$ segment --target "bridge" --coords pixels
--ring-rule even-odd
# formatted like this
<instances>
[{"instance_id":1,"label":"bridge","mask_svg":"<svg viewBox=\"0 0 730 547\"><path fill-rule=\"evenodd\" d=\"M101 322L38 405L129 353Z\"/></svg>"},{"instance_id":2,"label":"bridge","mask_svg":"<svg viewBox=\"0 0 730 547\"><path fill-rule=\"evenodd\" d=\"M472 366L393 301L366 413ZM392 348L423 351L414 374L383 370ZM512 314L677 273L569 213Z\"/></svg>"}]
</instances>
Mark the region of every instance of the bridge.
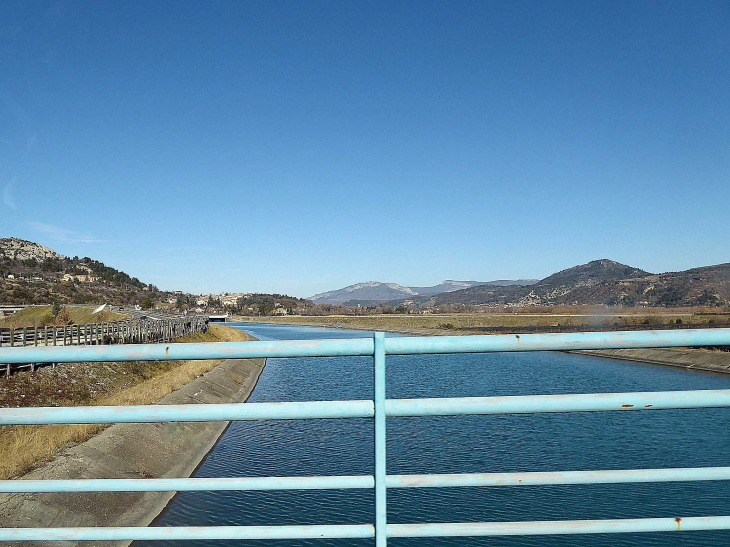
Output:
<instances>
[{"instance_id":1,"label":"bridge","mask_svg":"<svg viewBox=\"0 0 730 547\"><path fill-rule=\"evenodd\" d=\"M229 314L219 314L215 315L208 315L210 322L224 322L228 321L231 317L231 315Z\"/></svg>"},{"instance_id":2,"label":"bridge","mask_svg":"<svg viewBox=\"0 0 730 547\"><path fill-rule=\"evenodd\" d=\"M21 311L28 306L22 305L10 305L0 305L0 318L17 312Z\"/></svg>"},{"instance_id":3,"label":"bridge","mask_svg":"<svg viewBox=\"0 0 730 547\"><path fill-rule=\"evenodd\" d=\"M148 315L133 310L128 312L134 319L128 320L87 324L36 327L0 328L0 349L4 347L49 346L53 347L72 346L147 343L165 343L195 332L206 332L208 328L208 317L203 315L175 315L153 312ZM6 376L24 369L33 371L40 362L28 362L0 365L0 369Z\"/></svg>"},{"instance_id":4,"label":"bridge","mask_svg":"<svg viewBox=\"0 0 730 547\"><path fill-rule=\"evenodd\" d=\"M374 475L328 476L113 479L88 479L0 480L0 492L127 492L334 489L370 489L375 491L375 509L370 523L257 526L98 527L0 528L0 541L230 540L314 539L319 538L374 538L376 547L385 547L392 537L436 537L676 532L685 533L702 530L730 530L730 515L642 517L618 519L499 522L441 522L388 524L387 519L387 493L389 489L459 487L521 487L526 486L730 480L730 467L674 468L505 473L488 470L477 473L449 474L387 475L386 420L392 417L407 417L588 412L659 412L670 409L730 408L730 390L709 390L549 395L395 399L386 399L386 356L401 355L712 346L730 345L730 328L662 331L385 338L382 332L370 338L266 342L80 347L0 348L0 363L216 359L364 356L373 358L374 393L371 399L355 400L229 404L166 405L103 407L0 408L0 425L150 423L262 420L333 419L369 418L374 420Z\"/></svg>"}]
</instances>

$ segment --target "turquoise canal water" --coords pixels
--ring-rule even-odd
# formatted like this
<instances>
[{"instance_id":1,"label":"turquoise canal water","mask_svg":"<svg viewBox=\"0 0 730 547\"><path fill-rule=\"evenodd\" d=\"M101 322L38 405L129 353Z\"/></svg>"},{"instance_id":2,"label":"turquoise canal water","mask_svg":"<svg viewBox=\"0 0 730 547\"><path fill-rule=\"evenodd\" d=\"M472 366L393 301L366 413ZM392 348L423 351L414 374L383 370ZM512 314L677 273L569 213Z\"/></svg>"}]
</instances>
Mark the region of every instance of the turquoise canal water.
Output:
<instances>
[{"instance_id":1,"label":"turquoise canal water","mask_svg":"<svg viewBox=\"0 0 730 547\"><path fill-rule=\"evenodd\" d=\"M411 418L388 418L388 474L539 471L719 466L730 465L730 409L703 409L662 411ZM396 356L387 357L387 396L393 398L620 392L730 388L730 375L702 373L551 352L468 355ZM388 490L388 518L391 523L595 519L724 515L730 510L730 482L682 483ZM232 424L195 474L200 477L243 476L346 475L373 474L372 419L239 422ZM373 522L373 494L369 490L281 492L200 492L179 494L154 525L203 525L361 524ZM250 402L355 399L372 398L372 358L269 359ZM391 546L730 546L730 532L671 533L483 538L390 539ZM246 324L238 327L263 340L371 337L369 332L316 328ZM193 541L190 545L372 546L373 540L298 540L235 542Z\"/></svg>"}]
</instances>

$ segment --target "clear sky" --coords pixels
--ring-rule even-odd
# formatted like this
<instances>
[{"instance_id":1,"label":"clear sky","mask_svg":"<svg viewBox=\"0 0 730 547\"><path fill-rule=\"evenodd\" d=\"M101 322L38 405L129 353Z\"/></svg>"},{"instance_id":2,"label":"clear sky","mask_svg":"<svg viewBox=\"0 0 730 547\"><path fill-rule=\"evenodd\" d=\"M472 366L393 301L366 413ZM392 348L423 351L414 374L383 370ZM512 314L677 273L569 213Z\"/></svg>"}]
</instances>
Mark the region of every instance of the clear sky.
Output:
<instances>
[{"instance_id":1,"label":"clear sky","mask_svg":"<svg viewBox=\"0 0 730 547\"><path fill-rule=\"evenodd\" d=\"M367 279L425 286L446 279L489 280L499 278L538 277L593 259L610 258L658 273L730 261L730 4L726 1L375 2L17 1L3 0L0 13L0 235L35 240L67 255L90 256L168 290L284 292L302 297Z\"/></svg>"}]
</instances>

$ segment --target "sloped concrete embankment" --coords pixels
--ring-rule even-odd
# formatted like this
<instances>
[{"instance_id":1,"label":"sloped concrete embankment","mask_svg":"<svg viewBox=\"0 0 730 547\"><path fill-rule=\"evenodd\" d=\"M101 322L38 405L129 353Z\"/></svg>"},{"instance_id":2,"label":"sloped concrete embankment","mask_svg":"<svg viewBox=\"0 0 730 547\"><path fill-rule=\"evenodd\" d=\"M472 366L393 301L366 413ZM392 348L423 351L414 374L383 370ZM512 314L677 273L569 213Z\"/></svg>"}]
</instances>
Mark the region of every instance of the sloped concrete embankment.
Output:
<instances>
[{"instance_id":1,"label":"sloped concrete embankment","mask_svg":"<svg viewBox=\"0 0 730 547\"><path fill-rule=\"evenodd\" d=\"M623 349L601 350L589 350L573 351L573 353L598 357L649 364L677 367L692 370L699 370L726 373L730 373L730 352L712 351L688 348L650 348L646 349Z\"/></svg>"},{"instance_id":2,"label":"sloped concrete embankment","mask_svg":"<svg viewBox=\"0 0 730 547\"><path fill-rule=\"evenodd\" d=\"M219 439L229 422L202 422L198 423L137 424L116 424L85 442L67 450L53 461L19 479L144 478L189 477ZM0 494L0 527L148 526L174 496L174 492L128 493L78 493ZM161 399L157 404L192 404L245 402L253 390L265 364L265 359L226 360L214 369ZM4 545L110 545L121 546L132 542L11 542Z\"/></svg>"}]
</instances>

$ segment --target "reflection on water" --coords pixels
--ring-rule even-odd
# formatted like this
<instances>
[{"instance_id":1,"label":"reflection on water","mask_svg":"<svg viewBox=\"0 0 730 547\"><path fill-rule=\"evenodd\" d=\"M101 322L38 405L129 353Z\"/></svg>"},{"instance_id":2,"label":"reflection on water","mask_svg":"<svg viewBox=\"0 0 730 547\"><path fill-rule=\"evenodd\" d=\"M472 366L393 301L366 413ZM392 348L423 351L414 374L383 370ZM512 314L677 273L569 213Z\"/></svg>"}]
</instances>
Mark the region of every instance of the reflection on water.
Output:
<instances>
[{"instance_id":1,"label":"reflection on water","mask_svg":"<svg viewBox=\"0 0 730 547\"><path fill-rule=\"evenodd\" d=\"M388 418L388 473L438 473L728 466L730 411L725 409L663 411L411 418ZM730 377L550 352L522 354L398 356L387 357L387 397L397 398L643 391L730 388ZM630 518L720 515L729 513L730 483L720 482L388 490L388 518L391 523ZM239 476L373 474L373 427L371 419L245 422L233 423L197 472L198 477ZM206 525L353 524L373 522L373 494L369 490L281 492L187 492L179 495L155 525ZM250 402L372 398L372 363L370 358L312 358L308 359L270 359L251 398ZM689 532L683 533L477 538L390 539L391 546L689 546L730 545L730 532ZM370 332L266 325L240 325L261 340L365 337ZM172 545L220 545L315 546L374 545L372 540L231 541L168 542ZM148 542L158 547L166 542Z\"/></svg>"}]
</instances>

